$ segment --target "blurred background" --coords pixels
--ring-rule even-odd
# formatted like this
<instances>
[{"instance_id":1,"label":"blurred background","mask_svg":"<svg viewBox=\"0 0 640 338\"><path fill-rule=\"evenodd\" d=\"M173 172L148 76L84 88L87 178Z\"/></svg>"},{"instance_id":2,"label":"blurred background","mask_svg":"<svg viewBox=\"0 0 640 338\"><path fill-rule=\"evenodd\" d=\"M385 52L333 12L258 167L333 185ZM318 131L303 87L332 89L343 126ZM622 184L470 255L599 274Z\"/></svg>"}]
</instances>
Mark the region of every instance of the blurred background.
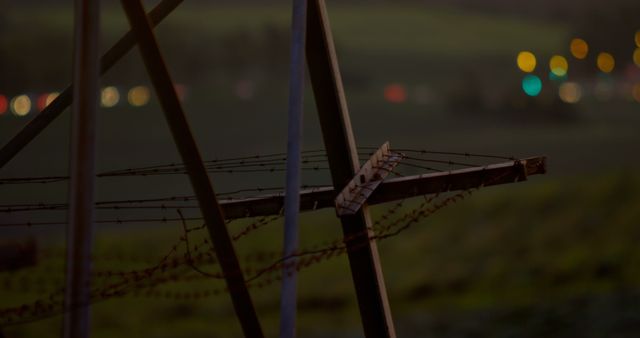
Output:
<instances>
[{"instance_id":1,"label":"blurred background","mask_svg":"<svg viewBox=\"0 0 640 338\"><path fill-rule=\"evenodd\" d=\"M326 1L358 146L377 147L389 140L392 147L501 155L519 158L541 155L548 156L548 175L531 177L527 182L484 189L422 221L396 237L380 243L380 253L397 330L401 337L635 337L640 329L640 173L640 2L621 0L510 1L502 0L347 1ZM185 1L155 31L204 159L211 160L285 152L291 3L287 1ZM72 72L73 1L53 0L0 1L0 145L8 141L71 82ZM178 154L137 50L133 50L103 77L98 124L97 168L99 172L180 162ZM125 297L97 303L93 312L93 337L232 337L240 335L227 293L211 297ZM0 240L8 253L14 245L34 255L26 264L0 264L0 308L13 307L44 298L63 283L65 225L2 226ZM300 337L360 337L362 333L347 258L343 255L301 271L299 327ZM98 268L128 270L159 260L181 235L181 224L100 224L95 235ZM70 119L68 110L0 171L0 179L67 175ZM67 202L67 184L6 184L0 185L0 223L13 224L66 219L66 212L9 212L7 205ZM97 200L133 199L192 194L186 175L98 179ZM283 173L212 172L211 179L217 192L284 185ZM339 224L331 211L306 214L301 225L302 242L312 246L340 236ZM103 1L101 46L106 51L129 28L118 1ZM272 337L277 331L278 283L252 290L264 327ZM238 252L249 257L257 250L281 250L280 220L237 243ZM4 328L6 337L41 337L60 330L60 315L48 319ZM304 149L322 149L322 138L309 84L306 94ZM310 170L302 177L307 185L330 184L328 170ZM193 282L173 286L184 293L194 288ZM379 206L372 211L378 216L387 214L389 206ZM420 201L406 201L401 208L409 210ZM112 210L97 216L115 217ZM148 10L158 1L145 1Z\"/></svg>"}]
</instances>

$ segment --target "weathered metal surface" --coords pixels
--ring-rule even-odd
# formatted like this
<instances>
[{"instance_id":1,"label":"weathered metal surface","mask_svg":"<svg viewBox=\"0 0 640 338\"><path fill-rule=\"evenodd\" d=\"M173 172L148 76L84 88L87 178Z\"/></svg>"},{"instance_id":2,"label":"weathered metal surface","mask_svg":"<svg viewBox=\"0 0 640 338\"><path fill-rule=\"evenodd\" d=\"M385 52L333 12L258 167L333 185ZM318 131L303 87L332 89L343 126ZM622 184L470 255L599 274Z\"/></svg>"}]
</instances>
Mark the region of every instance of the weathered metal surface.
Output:
<instances>
[{"instance_id":1,"label":"weathered metal surface","mask_svg":"<svg viewBox=\"0 0 640 338\"><path fill-rule=\"evenodd\" d=\"M307 57L310 75L333 183L336 192L342 190L359 170L358 154L352 130L334 45L324 1L320 0L311 0L308 6L307 23ZM372 234L370 217L366 203L355 214L341 217L342 228L347 247L349 261L365 334L368 337L396 337L378 254L376 242L368 240Z\"/></svg>"},{"instance_id":2,"label":"weathered metal surface","mask_svg":"<svg viewBox=\"0 0 640 338\"><path fill-rule=\"evenodd\" d=\"M389 143L387 142L381 146L360 169L354 177L338 195L335 200L336 211L339 216L355 214L362 207L369 197L395 167L402 158L402 154L392 153L389 149Z\"/></svg>"}]
</instances>

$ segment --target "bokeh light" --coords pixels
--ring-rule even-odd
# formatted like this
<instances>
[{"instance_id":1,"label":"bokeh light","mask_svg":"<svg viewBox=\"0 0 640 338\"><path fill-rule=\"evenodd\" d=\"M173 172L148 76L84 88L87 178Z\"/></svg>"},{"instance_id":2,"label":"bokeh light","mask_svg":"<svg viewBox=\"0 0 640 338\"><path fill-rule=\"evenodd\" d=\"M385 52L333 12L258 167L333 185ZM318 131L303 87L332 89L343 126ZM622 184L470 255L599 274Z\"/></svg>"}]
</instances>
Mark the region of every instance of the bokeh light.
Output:
<instances>
[{"instance_id":1,"label":"bokeh light","mask_svg":"<svg viewBox=\"0 0 640 338\"><path fill-rule=\"evenodd\" d=\"M633 54L633 60L636 66L640 67L640 47L638 48L636 48Z\"/></svg>"},{"instance_id":2,"label":"bokeh light","mask_svg":"<svg viewBox=\"0 0 640 338\"><path fill-rule=\"evenodd\" d=\"M47 105L46 101L49 94L48 93L44 93L44 94L39 95L36 101L36 106L38 110L39 111L40 111L44 110Z\"/></svg>"},{"instance_id":3,"label":"bokeh light","mask_svg":"<svg viewBox=\"0 0 640 338\"><path fill-rule=\"evenodd\" d=\"M177 95L180 101L184 101L186 99L187 95L187 87L183 84L174 84L174 88Z\"/></svg>"},{"instance_id":4,"label":"bokeh light","mask_svg":"<svg viewBox=\"0 0 640 338\"><path fill-rule=\"evenodd\" d=\"M566 82L559 86L559 95L560 99L564 102L573 104L579 102L582 96L582 90L579 84L572 82Z\"/></svg>"},{"instance_id":5,"label":"bokeh light","mask_svg":"<svg viewBox=\"0 0 640 338\"><path fill-rule=\"evenodd\" d=\"M117 88L112 86L108 86L108 87L103 88L101 92L101 106L109 108L113 107L118 104L120 100L120 96L119 92Z\"/></svg>"},{"instance_id":6,"label":"bokeh light","mask_svg":"<svg viewBox=\"0 0 640 338\"><path fill-rule=\"evenodd\" d=\"M0 95L0 115L2 115L6 113L8 109L8 100L6 96L2 95Z\"/></svg>"},{"instance_id":7,"label":"bokeh light","mask_svg":"<svg viewBox=\"0 0 640 338\"><path fill-rule=\"evenodd\" d=\"M426 105L430 104L434 102L437 96L436 94L430 86L423 84L416 86L413 92L413 97L416 103L422 105Z\"/></svg>"},{"instance_id":8,"label":"bokeh light","mask_svg":"<svg viewBox=\"0 0 640 338\"><path fill-rule=\"evenodd\" d=\"M560 77L562 77L566 75L568 71L568 63L565 57L558 55L554 55L550 60L549 65L551 72Z\"/></svg>"},{"instance_id":9,"label":"bokeh light","mask_svg":"<svg viewBox=\"0 0 640 338\"><path fill-rule=\"evenodd\" d=\"M48 94L45 101L45 106L47 106L51 104L60 94L57 92L52 92Z\"/></svg>"},{"instance_id":10,"label":"bokeh light","mask_svg":"<svg viewBox=\"0 0 640 338\"><path fill-rule=\"evenodd\" d=\"M601 72L609 73L612 72L615 66L615 61L614 56L609 53L603 52L598 54L597 61L597 65Z\"/></svg>"},{"instance_id":11,"label":"bokeh light","mask_svg":"<svg viewBox=\"0 0 640 338\"><path fill-rule=\"evenodd\" d=\"M540 94L540 93L542 89L542 82L541 80L538 76L530 74L524 77L522 81L522 88L525 93L529 96L533 96L534 97Z\"/></svg>"},{"instance_id":12,"label":"bokeh light","mask_svg":"<svg viewBox=\"0 0 640 338\"><path fill-rule=\"evenodd\" d=\"M235 83L234 92L235 96L242 100L250 100L254 98L255 92L255 82L252 80L240 80Z\"/></svg>"},{"instance_id":13,"label":"bokeh light","mask_svg":"<svg viewBox=\"0 0 640 338\"><path fill-rule=\"evenodd\" d=\"M551 81L558 82L563 82L567 80L568 78L567 74L566 73L563 75L559 75L555 73L552 71L550 71L549 74L549 78Z\"/></svg>"},{"instance_id":14,"label":"bokeh light","mask_svg":"<svg viewBox=\"0 0 640 338\"><path fill-rule=\"evenodd\" d=\"M607 101L613 98L615 91L615 82L609 74L601 73L598 74L596 83L594 87L593 93L596 99L602 102Z\"/></svg>"},{"instance_id":15,"label":"bokeh light","mask_svg":"<svg viewBox=\"0 0 640 338\"><path fill-rule=\"evenodd\" d=\"M407 97L407 92L404 86L400 84L390 84L384 88L384 96L387 101L393 103L402 103L406 101Z\"/></svg>"},{"instance_id":16,"label":"bokeh light","mask_svg":"<svg viewBox=\"0 0 640 338\"><path fill-rule=\"evenodd\" d=\"M129 103L133 106L138 107L146 105L149 101L150 97L150 93L149 89L145 86L137 86L133 88L128 92L128 99Z\"/></svg>"},{"instance_id":17,"label":"bokeh light","mask_svg":"<svg viewBox=\"0 0 640 338\"><path fill-rule=\"evenodd\" d=\"M536 58L534 54L528 51L523 51L518 54L517 59L517 65L521 71L529 73L534 71L537 63Z\"/></svg>"},{"instance_id":18,"label":"bokeh light","mask_svg":"<svg viewBox=\"0 0 640 338\"><path fill-rule=\"evenodd\" d=\"M28 115L32 108L32 103L30 98L26 95L20 95L12 99L10 104L12 113L17 116L23 116Z\"/></svg>"},{"instance_id":19,"label":"bokeh light","mask_svg":"<svg viewBox=\"0 0 640 338\"><path fill-rule=\"evenodd\" d=\"M637 47L640 47L640 30L636 32L635 37L635 42Z\"/></svg>"},{"instance_id":20,"label":"bokeh light","mask_svg":"<svg viewBox=\"0 0 640 338\"><path fill-rule=\"evenodd\" d=\"M579 38L575 38L571 41L570 45L570 49L571 53L575 58L579 59L583 59L587 56L589 48L587 42L584 40Z\"/></svg>"},{"instance_id":21,"label":"bokeh light","mask_svg":"<svg viewBox=\"0 0 640 338\"><path fill-rule=\"evenodd\" d=\"M632 95L635 101L639 103L640 103L640 83L636 83L633 87L632 90Z\"/></svg>"}]
</instances>

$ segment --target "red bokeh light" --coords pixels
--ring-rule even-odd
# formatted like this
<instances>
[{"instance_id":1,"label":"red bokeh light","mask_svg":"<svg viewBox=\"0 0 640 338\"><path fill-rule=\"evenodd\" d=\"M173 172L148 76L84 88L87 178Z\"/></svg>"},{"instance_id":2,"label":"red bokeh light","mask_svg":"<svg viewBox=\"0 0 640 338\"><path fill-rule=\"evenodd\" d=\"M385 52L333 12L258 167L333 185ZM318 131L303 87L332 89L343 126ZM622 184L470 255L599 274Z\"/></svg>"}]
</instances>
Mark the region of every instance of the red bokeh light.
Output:
<instances>
[{"instance_id":1,"label":"red bokeh light","mask_svg":"<svg viewBox=\"0 0 640 338\"><path fill-rule=\"evenodd\" d=\"M404 103L407 99L407 93L406 89L403 85L399 84L390 84L385 87L384 94L385 100L392 103Z\"/></svg>"},{"instance_id":2,"label":"red bokeh light","mask_svg":"<svg viewBox=\"0 0 640 338\"><path fill-rule=\"evenodd\" d=\"M49 95L49 94L46 93L41 95L37 98L37 109L40 111L44 110L47 105L47 99Z\"/></svg>"},{"instance_id":3,"label":"red bokeh light","mask_svg":"<svg viewBox=\"0 0 640 338\"><path fill-rule=\"evenodd\" d=\"M8 109L8 100L5 95L0 95L0 115L3 115Z\"/></svg>"}]
</instances>

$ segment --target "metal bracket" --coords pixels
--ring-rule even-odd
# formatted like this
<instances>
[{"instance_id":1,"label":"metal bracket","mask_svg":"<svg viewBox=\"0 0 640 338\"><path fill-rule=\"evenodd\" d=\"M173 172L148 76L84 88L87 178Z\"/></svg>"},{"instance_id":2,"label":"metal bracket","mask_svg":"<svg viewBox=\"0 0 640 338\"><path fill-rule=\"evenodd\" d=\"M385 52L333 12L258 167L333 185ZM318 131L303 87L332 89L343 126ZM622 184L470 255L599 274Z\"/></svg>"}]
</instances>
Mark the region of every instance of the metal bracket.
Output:
<instances>
[{"instance_id":1,"label":"metal bracket","mask_svg":"<svg viewBox=\"0 0 640 338\"><path fill-rule=\"evenodd\" d=\"M371 157L361 168L354 178L351 180L335 199L336 211L339 216L350 215L354 214L358 211L379 185L383 182L384 178L388 175L404 156L403 154L389 151L389 143L385 142Z\"/></svg>"}]
</instances>

